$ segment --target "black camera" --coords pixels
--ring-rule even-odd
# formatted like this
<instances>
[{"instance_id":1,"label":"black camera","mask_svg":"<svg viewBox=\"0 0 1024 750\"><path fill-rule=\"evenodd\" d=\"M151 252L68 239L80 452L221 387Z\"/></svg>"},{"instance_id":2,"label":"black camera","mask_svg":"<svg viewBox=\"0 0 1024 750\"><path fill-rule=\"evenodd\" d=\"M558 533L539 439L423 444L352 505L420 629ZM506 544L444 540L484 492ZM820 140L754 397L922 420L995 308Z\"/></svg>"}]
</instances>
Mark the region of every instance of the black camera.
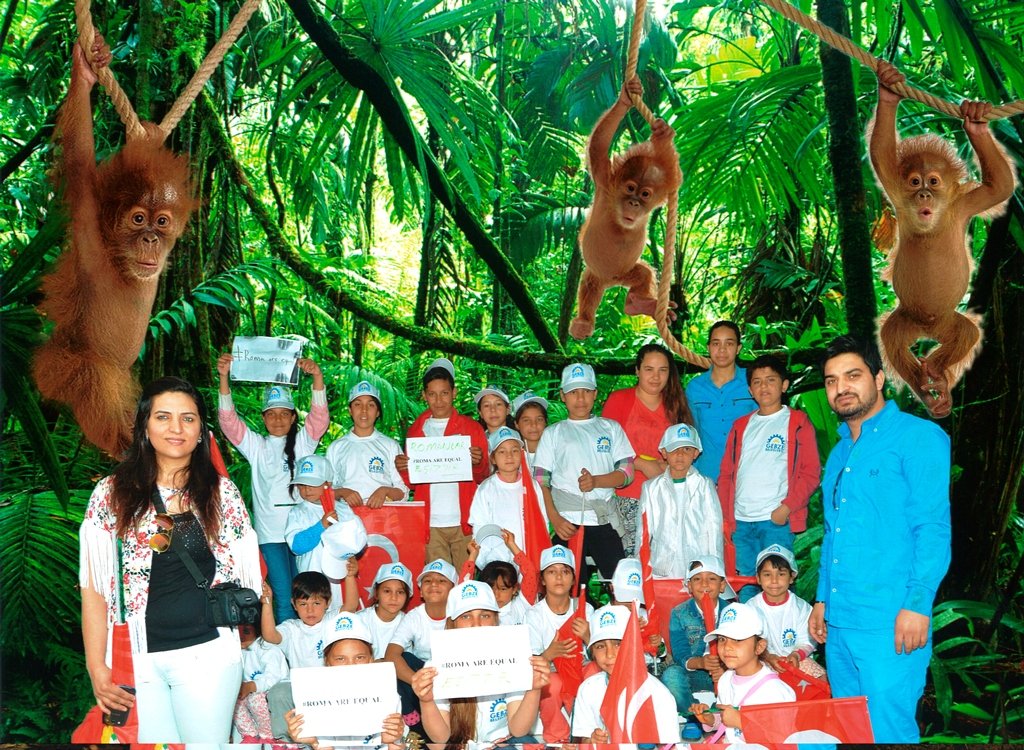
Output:
<instances>
[{"instance_id":1,"label":"black camera","mask_svg":"<svg viewBox=\"0 0 1024 750\"><path fill-rule=\"evenodd\" d=\"M127 709L111 709L109 713L104 715L104 723L111 726L124 726L127 722L131 710L131 706ZM136 687L125 685L119 685L121 689L134 695L136 692Z\"/></svg>"},{"instance_id":2,"label":"black camera","mask_svg":"<svg viewBox=\"0 0 1024 750\"><path fill-rule=\"evenodd\" d=\"M256 622L260 615L260 605L259 598L255 591L229 582L209 587L207 603L207 623L214 627L234 627L240 624L251 624Z\"/></svg>"}]
</instances>

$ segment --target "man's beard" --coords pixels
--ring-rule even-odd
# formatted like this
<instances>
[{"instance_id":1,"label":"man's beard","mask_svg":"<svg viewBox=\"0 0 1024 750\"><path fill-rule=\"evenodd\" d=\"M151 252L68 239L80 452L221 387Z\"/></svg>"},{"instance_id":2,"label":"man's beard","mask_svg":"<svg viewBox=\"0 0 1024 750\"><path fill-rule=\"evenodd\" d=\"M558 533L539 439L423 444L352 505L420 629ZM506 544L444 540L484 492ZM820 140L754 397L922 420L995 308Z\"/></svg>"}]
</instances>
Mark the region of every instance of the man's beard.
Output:
<instances>
[{"instance_id":1,"label":"man's beard","mask_svg":"<svg viewBox=\"0 0 1024 750\"><path fill-rule=\"evenodd\" d=\"M872 391L870 399L866 402L861 400L859 394L853 394L856 400L852 403L842 408L834 405L833 408L838 417L844 421L849 421L861 417L870 412L877 402L879 396L878 391Z\"/></svg>"}]
</instances>

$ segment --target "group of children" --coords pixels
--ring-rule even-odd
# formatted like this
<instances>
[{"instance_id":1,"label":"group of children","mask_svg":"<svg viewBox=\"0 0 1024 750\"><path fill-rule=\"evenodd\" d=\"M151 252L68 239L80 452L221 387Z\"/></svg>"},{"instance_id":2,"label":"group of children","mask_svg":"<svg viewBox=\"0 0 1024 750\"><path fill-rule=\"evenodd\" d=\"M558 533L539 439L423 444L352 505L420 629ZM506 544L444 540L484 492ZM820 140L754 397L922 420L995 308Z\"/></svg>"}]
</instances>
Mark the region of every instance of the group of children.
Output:
<instances>
[{"instance_id":1,"label":"group of children","mask_svg":"<svg viewBox=\"0 0 1024 750\"><path fill-rule=\"evenodd\" d=\"M353 612L371 657L395 663L402 725L440 743L443 735L505 739L538 730L549 743L576 737L601 743L600 702L626 619L619 607L636 595L594 612L589 603L579 612L573 592L589 579L589 561L610 581L637 560L625 558L613 493L634 480L633 449L618 422L593 415L598 388L593 368L580 362L563 370L560 393L569 418L548 427L548 401L528 391L512 400L497 386L489 385L475 395L479 421L457 413L454 365L447 359L434 360L424 374L422 395L428 407L408 430L408 437L469 436L472 478L459 482L411 485L415 499L424 501L429 520L425 567L416 582L422 604L404 613L413 594L412 575L401 563L387 563L376 573L369 607L360 610L355 556L367 540L351 507L377 507L409 497L408 459L397 442L375 430L382 409L378 390L365 380L348 392L353 429L319 456L313 452L329 421L322 377L315 363L302 359L299 366L313 377L312 406L301 431L288 388L267 388L263 414L267 437L255 435L235 415L228 383L230 354L219 361L221 429L252 465L255 514L267 571L261 639L250 642L247 659L267 658L246 672L236 725L241 735L256 722L259 736L301 738L301 718L294 715L287 678L265 684L283 671L271 653L284 652L288 667L356 663L334 655L345 640L332 640L337 618ZM687 740L699 739L715 719L727 728L725 739L738 739L738 712L707 713L692 697L716 683L723 703L792 701L792 690L756 676L782 662L819 674L807 632L808 605L788 591L797 571L792 549L793 533L805 529L807 500L817 485L818 464L813 429L804 415L781 404L789 376L778 359L758 358L745 375L758 411L735 422L728 436L718 486L694 467L703 445L695 425L677 424L666 429L659 447L666 471L642 485L641 502L653 571L657 577L684 579L691 598L672 610L669 629L670 659L649 657L664 720ZM430 633L437 629L482 625L528 625L537 665L537 686L504 704L517 706L500 730L492 720L468 721L469 710L430 699ZM724 530L735 544L738 574L755 577L760 587L744 586L742 602L725 607L722 599L737 598L725 578ZM460 606L448 606L463 580L482 582L487 615L466 619ZM555 533L539 564L525 554L531 512ZM582 685L558 666L580 651L586 655ZM710 632L700 600L711 596L720 627ZM584 528L581 560L564 545ZM394 742L397 725L388 719L377 742ZM668 728L656 741L675 741Z\"/></svg>"}]
</instances>

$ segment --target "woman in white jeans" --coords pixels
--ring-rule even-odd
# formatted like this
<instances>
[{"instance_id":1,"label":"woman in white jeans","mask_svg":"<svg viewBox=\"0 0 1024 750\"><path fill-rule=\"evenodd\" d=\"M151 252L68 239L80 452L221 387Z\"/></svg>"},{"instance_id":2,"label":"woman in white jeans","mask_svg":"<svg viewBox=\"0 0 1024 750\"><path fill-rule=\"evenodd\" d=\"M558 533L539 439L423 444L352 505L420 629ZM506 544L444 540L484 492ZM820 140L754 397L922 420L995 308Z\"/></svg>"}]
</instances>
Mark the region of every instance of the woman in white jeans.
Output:
<instances>
[{"instance_id":1,"label":"woman in white jeans","mask_svg":"<svg viewBox=\"0 0 1024 750\"><path fill-rule=\"evenodd\" d=\"M228 742L234 705L241 682L240 648L236 631L206 624L206 596L183 565L180 551L184 548L211 585L229 581L260 590L257 538L237 488L226 478L220 477L211 463L205 405L193 386L180 378L164 377L149 384L142 393L135 420L132 444L124 461L93 490L80 531L80 576L83 636L87 666L97 703L103 711L131 708L138 711L140 743ZM110 666L110 636L121 598L131 638L136 696L113 683Z\"/></svg>"}]
</instances>

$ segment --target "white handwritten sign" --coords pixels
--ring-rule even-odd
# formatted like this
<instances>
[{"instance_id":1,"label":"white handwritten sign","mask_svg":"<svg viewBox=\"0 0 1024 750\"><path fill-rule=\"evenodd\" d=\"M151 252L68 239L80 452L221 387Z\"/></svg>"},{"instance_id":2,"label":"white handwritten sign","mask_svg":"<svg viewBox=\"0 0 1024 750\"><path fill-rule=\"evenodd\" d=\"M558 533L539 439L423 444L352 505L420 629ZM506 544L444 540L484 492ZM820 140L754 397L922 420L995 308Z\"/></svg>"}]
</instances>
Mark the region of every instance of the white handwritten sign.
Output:
<instances>
[{"instance_id":1,"label":"white handwritten sign","mask_svg":"<svg viewBox=\"0 0 1024 750\"><path fill-rule=\"evenodd\" d=\"M375 662L374 663L333 667L295 668L291 670L292 690L296 711L303 715L302 736L366 736L380 733L386 716L396 712L399 704L396 688L396 675L393 662Z\"/></svg>"},{"instance_id":2,"label":"white handwritten sign","mask_svg":"<svg viewBox=\"0 0 1024 750\"><path fill-rule=\"evenodd\" d=\"M299 372L297 361L301 355L302 342L294 339L270 337L236 337L233 342L232 350L231 379L238 381L247 381L297 385L299 381Z\"/></svg>"},{"instance_id":3,"label":"white handwritten sign","mask_svg":"<svg viewBox=\"0 0 1024 750\"><path fill-rule=\"evenodd\" d=\"M532 687L532 667L529 660L531 655L528 626L524 625L466 628L455 630L431 631L431 664L439 670L432 687L435 698L473 697L514 692L524 692Z\"/></svg>"},{"instance_id":4,"label":"white handwritten sign","mask_svg":"<svg viewBox=\"0 0 1024 750\"><path fill-rule=\"evenodd\" d=\"M411 437L406 439L406 454L409 459L408 469L411 484L455 482L472 480L472 463L470 451L470 437L462 435L435 437Z\"/></svg>"}]
</instances>

